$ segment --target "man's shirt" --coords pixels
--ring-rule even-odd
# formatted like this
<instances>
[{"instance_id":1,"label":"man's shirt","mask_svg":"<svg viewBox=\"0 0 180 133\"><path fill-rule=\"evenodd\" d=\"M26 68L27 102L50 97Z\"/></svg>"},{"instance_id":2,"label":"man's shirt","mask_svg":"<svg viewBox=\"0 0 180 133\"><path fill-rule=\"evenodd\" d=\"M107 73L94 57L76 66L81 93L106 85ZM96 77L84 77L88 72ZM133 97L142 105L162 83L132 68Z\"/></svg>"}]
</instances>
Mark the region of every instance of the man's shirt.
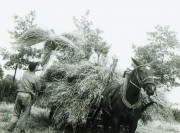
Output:
<instances>
[{"instance_id":1,"label":"man's shirt","mask_svg":"<svg viewBox=\"0 0 180 133\"><path fill-rule=\"evenodd\" d=\"M95 65L99 64L98 63L98 56L96 52L94 52L91 56L90 55L89 62Z\"/></svg>"},{"instance_id":2,"label":"man's shirt","mask_svg":"<svg viewBox=\"0 0 180 133\"><path fill-rule=\"evenodd\" d=\"M18 92L24 92L29 93L34 96L36 91L39 91L40 89L40 84L39 77L36 76L34 72L32 72L28 71L24 73L18 85Z\"/></svg>"}]
</instances>

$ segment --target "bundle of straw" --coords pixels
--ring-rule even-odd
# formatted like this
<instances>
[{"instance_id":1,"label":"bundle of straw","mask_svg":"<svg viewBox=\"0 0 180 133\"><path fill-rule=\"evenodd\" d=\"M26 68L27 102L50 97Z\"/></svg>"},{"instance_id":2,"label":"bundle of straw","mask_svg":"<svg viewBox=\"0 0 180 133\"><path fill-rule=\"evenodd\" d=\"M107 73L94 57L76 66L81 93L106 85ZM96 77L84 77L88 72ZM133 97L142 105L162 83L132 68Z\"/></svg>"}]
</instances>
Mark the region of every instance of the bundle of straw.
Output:
<instances>
[{"instance_id":1,"label":"bundle of straw","mask_svg":"<svg viewBox=\"0 0 180 133\"><path fill-rule=\"evenodd\" d=\"M20 44L22 44L27 46L31 46L41 42L45 41L49 39L50 33L47 31L43 30L39 28L32 28L26 31L18 38L17 42Z\"/></svg>"},{"instance_id":2,"label":"bundle of straw","mask_svg":"<svg viewBox=\"0 0 180 133\"><path fill-rule=\"evenodd\" d=\"M71 47L76 48L75 44L72 41L65 37L60 35L58 36L52 32L50 31L46 31L40 28L31 28L26 31L19 37L17 42L20 44L25 44L23 45L31 46L41 42L45 42L45 47L52 47L54 46L50 46L53 44L56 45L60 47ZM51 49L54 50L53 48Z\"/></svg>"},{"instance_id":3,"label":"bundle of straw","mask_svg":"<svg viewBox=\"0 0 180 133\"><path fill-rule=\"evenodd\" d=\"M40 28L31 28L24 32L18 39L17 43L22 44L29 47L30 46L34 45L41 42L44 42L44 47L43 51L44 57L42 61L42 65L46 64L50 58L52 53L54 52L61 53L59 54L58 55L59 61L69 62L73 63L81 60L84 56L83 50L79 49L71 40L66 37L62 35L57 35L55 34L51 31L46 31Z\"/></svg>"}]
</instances>

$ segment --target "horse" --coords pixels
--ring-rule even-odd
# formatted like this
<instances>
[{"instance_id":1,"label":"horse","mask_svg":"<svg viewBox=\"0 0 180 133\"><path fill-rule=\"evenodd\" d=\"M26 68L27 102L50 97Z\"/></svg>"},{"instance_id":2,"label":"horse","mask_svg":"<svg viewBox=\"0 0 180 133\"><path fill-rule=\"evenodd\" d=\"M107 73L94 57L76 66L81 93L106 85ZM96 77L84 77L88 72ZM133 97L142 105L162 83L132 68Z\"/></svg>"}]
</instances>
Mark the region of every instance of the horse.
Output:
<instances>
[{"instance_id":1,"label":"horse","mask_svg":"<svg viewBox=\"0 0 180 133\"><path fill-rule=\"evenodd\" d=\"M156 91L156 87L153 76L153 72L150 65L148 64L143 64L140 62L132 58L132 60L134 64L134 70L130 73L127 84L127 86L125 89L124 85L109 85L112 87L107 87L102 94L103 98L102 98L99 106L95 112L92 117L92 121L97 115L101 108L102 110L102 116L104 128L104 131L107 132L113 133L117 133L120 131L120 127L123 125L125 128L125 132L128 133L135 133L137 127L138 121L141 117L142 113L147 107L151 106L154 102L151 102L144 106L143 103L141 92L143 88L144 90L148 96L154 95L155 91Z\"/></svg>"}]
</instances>

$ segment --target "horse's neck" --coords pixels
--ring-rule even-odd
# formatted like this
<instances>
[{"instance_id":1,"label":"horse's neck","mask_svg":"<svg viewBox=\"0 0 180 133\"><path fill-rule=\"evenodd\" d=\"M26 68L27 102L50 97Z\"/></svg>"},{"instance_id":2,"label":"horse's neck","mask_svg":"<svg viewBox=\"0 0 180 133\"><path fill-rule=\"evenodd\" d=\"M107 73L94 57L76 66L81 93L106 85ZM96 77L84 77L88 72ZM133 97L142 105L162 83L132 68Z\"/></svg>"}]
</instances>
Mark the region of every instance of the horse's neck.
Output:
<instances>
[{"instance_id":1,"label":"horse's neck","mask_svg":"<svg viewBox=\"0 0 180 133\"><path fill-rule=\"evenodd\" d=\"M127 101L131 104L134 104L138 102L140 95L140 89L135 86L135 85L139 86L139 84L135 75L135 73L134 71L129 79L127 88L126 93L126 97ZM136 85L131 84L134 83ZM131 81L132 83L130 83Z\"/></svg>"}]
</instances>

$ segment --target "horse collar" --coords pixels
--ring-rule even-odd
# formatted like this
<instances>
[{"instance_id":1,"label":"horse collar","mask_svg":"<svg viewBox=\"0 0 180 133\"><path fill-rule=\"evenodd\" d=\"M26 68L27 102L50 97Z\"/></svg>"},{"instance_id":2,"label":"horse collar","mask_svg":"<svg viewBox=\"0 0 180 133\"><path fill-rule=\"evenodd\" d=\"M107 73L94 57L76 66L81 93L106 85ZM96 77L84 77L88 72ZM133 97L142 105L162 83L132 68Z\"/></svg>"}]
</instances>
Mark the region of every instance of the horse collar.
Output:
<instances>
[{"instance_id":1,"label":"horse collar","mask_svg":"<svg viewBox=\"0 0 180 133\"><path fill-rule=\"evenodd\" d=\"M127 99L126 96L127 88L123 86L122 93L122 101L127 108L130 109L134 109L132 110L139 108L140 107L142 103L141 98L142 100L141 96L142 98L141 93L139 99L138 100L135 104L131 104Z\"/></svg>"}]
</instances>

